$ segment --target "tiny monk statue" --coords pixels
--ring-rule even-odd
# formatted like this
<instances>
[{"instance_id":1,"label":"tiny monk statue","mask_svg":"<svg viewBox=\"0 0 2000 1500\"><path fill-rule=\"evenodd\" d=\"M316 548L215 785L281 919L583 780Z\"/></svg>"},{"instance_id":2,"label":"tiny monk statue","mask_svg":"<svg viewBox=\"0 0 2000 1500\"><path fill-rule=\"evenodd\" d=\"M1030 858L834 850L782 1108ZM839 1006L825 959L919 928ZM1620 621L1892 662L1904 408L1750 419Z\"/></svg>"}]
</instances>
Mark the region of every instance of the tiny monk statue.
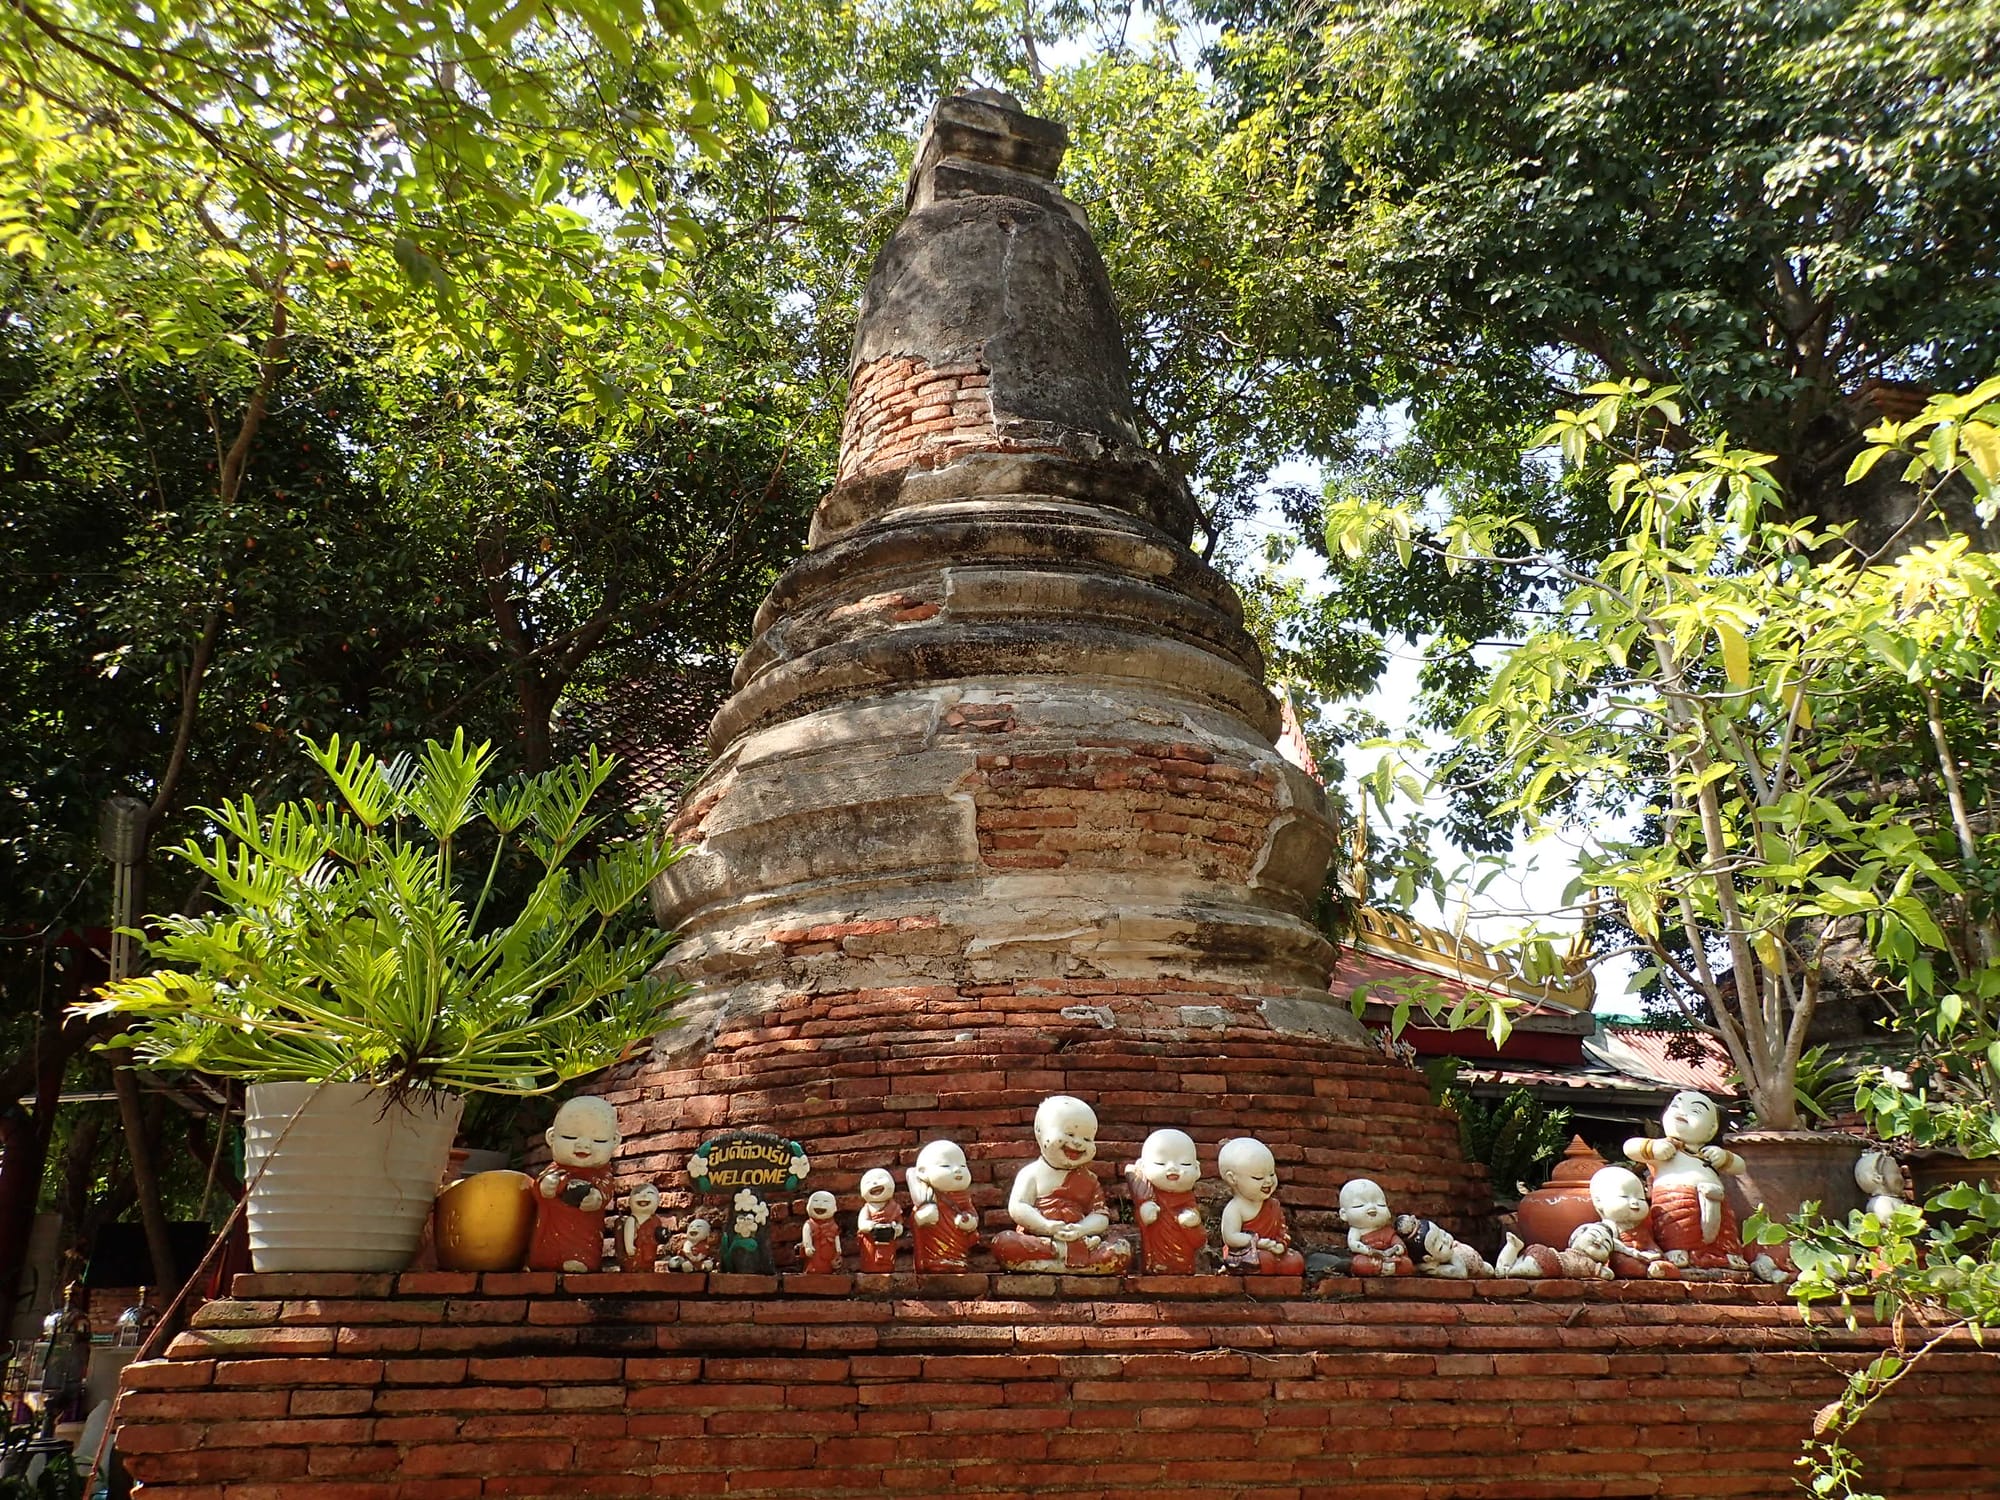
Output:
<instances>
[{"instance_id":1,"label":"tiny monk statue","mask_svg":"<svg viewBox=\"0 0 2000 1500\"><path fill-rule=\"evenodd\" d=\"M1352 1256L1351 1273L1357 1276L1412 1274L1414 1267L1407 1249L1396 1231L1384 1192L1370 1179L1355 1179L1345 1184L1339 1193L1340 1219L1349 1226L1347 1244Z\"/></svg>"},{"instance_id":2,"label":"tiny monk statue","mask_svg":"<svg viewBox=\"0 0 2000 1500\"><path fill-rule=\"evenodd\" d=\"M621 1140L615 1108L601 1098L580 1095L562 1105L544 1136L553 1159L536 1180L536 1216L528 1256L528 1270L588 1272L602 1269L606 1210L609 1200L609 1166Z\"/></svg>"},{"instance_id":3,"label":"tiny monk statue","mask_svg":"<svg viewBox=\"0 0 2000 1500\"><path fill-rule=\"evenodd\" d=\"M682 1273L706 1273L716 1270L717 1237L709 1221L704 1217L697 1216L690 1221L676 1242L667 1264L670 1271Z\"/></svg>"},{"instance_id":4,"label":"tiny monk statue","mask_svg":"<svg viewBox=\"0 0 2000 1500\"><path fill-rule=\"evenodd\" d=\"M1206 1227L1197 1204L1195 1190L1201 1174L1195 1142L1183 1131L1166 1129L1152 1132L1144 1141L1138 1160L1124 1168L1139 1229L1139 1253L1143 1272L1155 1275L1195 1275L1200 1255L1207 1242Z\"/></svg>"},{"instance_id":5,"label":"tiny monk statue","mask_svg":"<svg viewBox=\"0 0 2000 1500\"><path fill-rule=\"evenodd\" d=\"M1019 1169L1010 1192L1008 1212L1017 1227L995 1234L990 1244L995 1259L1010 1271L1051 1271L1072 1274L1113 1275L1125 1272L1133 1256L1130 1241L1109 1234L1110 1221L1102 1185L1089 1167L1096 1154L1097 1119L1088 1105L1072 1096L1056 1095L1044 1099L1037 1109L1033 1125L1039 1156Z\"/></svg>"},{"instance_id":6,"label":"tiny monk statue","mask_svg":"<svg viewBox=\"0 0 2000 1500\"><path fill-rule=\"evenodd\" d=\"M1223 1142L1218 1154L1218 1173L1234 1193L1222 1214L1220 1232L1224 1248L1223 1269L1251 1274L1296 1276L1304 1273L1304 1256L1292 1246L1282 1206L1276 1196L1278 1181L1275 1160L1267 1145L1253 1138L1241 1137Z\"/></svg>"},{"instance_id":7,"label":"tiny monk statue","mask_svg":"<svg viewBox=\"0 0 2000 1500\"><path fill-rule=\"evenodd\" d=\"M814 1191L807 1197L801 1243L802 1269L810 1274L830 1274L840 1269L841 1244L836 1216L837 1203L833 1193L822 1189Z\"/></svg>"},{"instance_id":8,"label":"tiny monk statue","mask_svg":"<svg viewBox=\"0 0 2000 1500\"><path fill-rule=\"evenodd\" d=\"M1643 1186L1636 1174L1622 1166L1606 1166L1593 1174L1588 1185L1593 1208L1618 1239L1608 1263L1616 1276L1628 1278L1679 1279L1681 1272L1657 1243L1652 1226L1652 1211Z\"/></svg>"},{"instance_id":9,"label":"tiny monk statue","mask_svg":"<svg viewBox=\"0 0 2000 1500\"><path fill-rule=\"evenodd\" d=\"M961 1272L966 1270L970 1250L976 1244L979 1219L970 1195L971 1173L962 1148L949 1140L926 1143L906 1177L912 1208L914 1269L919 1272Z\"/></svg>"},{"instance_id":10,"label":"tiny monk statue","mask_svg":"<svg viewBox=\"0 0 2000 1500\"><path fill-rule=\"evenodd\" d=\"M626 1272L649 1272L656 1269L660 1249L665 1236L665 1226L658 1216L661 1194L655 1183L643 1182L631 1189L627 1199L627 1212L620 1220L615 1240L615 1256L619 1269Z\"/></svg>"},{"instance_id":11,"label":"tiny monk statue","mask_svg":"<svg viewBox=\"0 0 2000 1500\"><path fill-rule=\"evenodd\" d=\"M905 1232L904 1210L896 1199L894 1178L887 1169L875 1168L863 1173L858 1190L863 1201L856 1222L857 1268L864 1273L886 1273L894 1270L897 1243Z\"/></svg>"},{"instance_id":12,"label":"tiny monk statue","mask_svg":"<svg viewBox=\"0 0 2000 1500\"><path fill-rule=\"evenodd\" d=\"M1530 1279L1559 1278L1584 1279L1611 1279L1616 1275L1610 1263L1618 1242L1611 1226L1598 1220L1577 1227L1564 1250L1540 1244L1524 1244L1519 1235L1509 1233L1495 1262L1495 1270L1500 1277Z\"/></svg>"}]
</instances>

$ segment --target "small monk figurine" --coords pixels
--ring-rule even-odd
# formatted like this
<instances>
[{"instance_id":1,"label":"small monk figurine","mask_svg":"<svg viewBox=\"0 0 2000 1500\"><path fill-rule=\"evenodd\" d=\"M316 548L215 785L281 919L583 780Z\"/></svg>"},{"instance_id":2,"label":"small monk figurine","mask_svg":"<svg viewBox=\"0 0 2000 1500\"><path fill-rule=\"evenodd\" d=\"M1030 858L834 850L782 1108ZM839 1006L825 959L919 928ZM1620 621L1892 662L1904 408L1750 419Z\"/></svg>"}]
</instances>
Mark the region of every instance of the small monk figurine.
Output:
<instances>
[{"instance_id":1,"label":"small monk figurine","mask_svg":"<svg viewBox=\"0 0 2000 1500\"><path fill-rule=\"evenodd\" d=\"M1680 1271L1656 1242L1652 1227L1652 1212L1644 1188L1636 1174L1623 1166L1607 1166L1594 1173L1589 1184L1590 1199L1599 1219L1611 1229L1617 1241L1608 1263L1616 1276L1628 1278L1679 1279Z\"/></svg>"},{"instance_id":2,"label":"small monk figurine","mask_svg":"<svg viewBox=\"0 0 2000 1500\"><path fill-rule=\"evenodd\" d=\"M1200 1255L1207 1245L1207 1230L1195 1198L1201 1170L1194 1141L1181 1130L1166 1129L1153 1131L1144 1141L1138 1160L1124 1168L1138 1224L1140 1267L1146 1275L1189 1275L1198 1272Z\"/></svg>"},{"instance_id":3,"label":"small monk figurine","mask_svg":"<svg viewBox=\"0 0 2000 1500\"><path fill-rule=\"evenodd\" d=\"M621 1139L615 1108L602 1098L579 1096L562 1105L544 1136L552 1159L536 1179L536 1216L530 1244L527 1269L541 1271L593 1272L602 1269L606 1210L610 1200L609 1169Z\"/></svg>"},{"instance_id":4,"label":"small monk figurine","mask_svg":"<svg viewBox=\"0 0 2000 1500\"><path fill-rule=\"evenodd\" d=\"M704 1273L716 1270L717 1239L709 1221L703 1217L695 1217L689 1222L676 1243L668 1261L668 1270L684 1273Z\"/></svg>"},{"instance_id":5,"label":"small monk figurine","mask_svg":"<svg viewBox=\"0 0 2000 1500\"><path fill-rule=\"evenodd\" d=\"M1519 1236L1509 1233L1495 1262L1496 1273L1502 1277L1529 1279L1557 1278L1580 1279L1611 1279L1615 1274L1610 1261L1618 1242L1610 1225L1600 1221L1580 1225L1572 1234L1567 1248L1560 1250L1541 1244L1525 1245Z\"/></svg>"},{"instance_id":6,"label":"small monk figurine","mask_svg":"<svg viewBox=\"0 0 2000 1500\"><path fill-rule=\"evenodd\" d=\"M857 1217L856 1238L858 1269L865 1273L886 1273L894 1270L897 1244L904 1234L906 1226L903 1206L896 1200L894 1178L887 1169L873 1168L864 1173L859 1184L862 1206Z\"/></svg>"},{"instance_id":7,"label":"small monk figurine","mask_svg":"<svg viewBox=\"0 0 2000 1500\"><path fill-rule=\"evenodd\" d=\"M1097 1119L1088 1105L1072 1096L1055 1095L1041 1101L1033 1122L1039 1156L1019 1169L1010 1192L1008 1212L1016 1227L996 1233L990 1244L995 1259L1008 1271L1044 1271L1070 1274L1113 1275L1127 1271L1133 1255L1130 1241L1109 1233L1110 1219L1101 1183L1089 1167L1096 1154Z\"/></svg>"},{"instance_id":8,"label":"small monk figurine","mask_svg":"<svg viewBox=\"0 0 2000 1500\"><path fill-rule=\"evenodd\" d=\"M1339 1214L1348 1227L1347 1244L1351 1257L1351 1274L1358 1276L1411 1275L1415 1268L1407 1249L1396 1230L1384 1191L1370 1179L1355 1179L1343 1185L1339 1195Z\"/></svg>"},{"instance_id":9,"label":"small monk figurine","mask_svg":"<svg viewBox=\"0 0 2000 1500\"><path fill-rule=\"evenodd\" d=\"M661 1195L657 1186L650 1182L642 1182L633 1188L627 1197L627 1211L620 1220L615 1238L615 1259L620 1270L627 1272L650 1272L656 1269L660 1249L665 1236L665 1226L658 1216Z\"/></svg>"},{"instance_id":10,"label":"small monk figurine","mask_svg":"<svg viewBox=\"0 0 2000 1500\"><path fill-rule=\"evenodd\" d=\"M977 1241L979 1218L970 1196L971 1172L962 1149L953 1142L941 1140L925 1144L906 1176L912 1210L914 1268L919 1272L965 1272L970 1251Z\"/></svg>"},{"instance_id":11,"label":"small monk figurine","mask_svg":"<svg viewBox=\"0 0 2000 1500\"><path fill-rule=\"evenodd\" d=\"M1636 1137L1625 1142L1625 1155L1651 1168L1649 1194L1653 1234L1658 1245L1676 1264L1701 1268L1748 1269L1734 1212L1728 1204L1721 1173L1742 1173L1742 1158L1713 1142L1720 1129L1720 1114L1711 1098L1697 1091L1687 1090L1674 1094L1662 1116L1662 1138Z\"/></svg>"},{"instance_id":12,"label":"small monk figurine","mask_svg":"<svg viewBox=\"0 0 2000 1500\"><path fill-rule=\"evenodd\" d=\"M1905 1195L1902 1169L1894 1156L1885 1151L1877 1149L1864 1152L1852 1171L1857 1185L1867 1197L1865 1209L1885 1226L1899 1209L1911 1207Z\"/></svg>"},{"instance_id":13,"label":"small monk figurine","mask_svg":"<svg viewBox=\"0 0 2000 1500\"><path fill-rule=\"evenodd\" d=\"M825 1190L816 1190L808 1196L805 1207L806 1217L802 1229L801 1246L802 1270L812 1274L830 1274L840 1270L841 1245L836 1217L837 1204L833 1194Z\"/></svg>"},{"instance_id":14,"label":"small monk figurine","mask_svg":"<svg viewBox=\"0 0 2000 1500\"><path fill-rule=\"evenodd\" d=\"M1218 1174L1233 1192L1221 1215L1222 1269L1243 1274L1301 1276L1305 1268L1303 1253L1293 1248L1281 1203L1276 1196L1278 1180L1274 1155L1264 1143L1248 1136L1224 1141L1217 1156Z\"/></svg>"},{"instance_id":15,"label":"small monk figurine","mask_svg":"<svg viewBox=\"0 0 2000 1500\"><path fill-rule=\"evenodd\" d=\"M1412 1251L1417 1272L1429 1276L1456 1279L1494 1276L1495 1270L1475 1248L1459 1240L1449 1230L1430 1219L1406 1214L1396 1216L1393 1223L1398 1236Z\"/></svg>"}]
</instances>

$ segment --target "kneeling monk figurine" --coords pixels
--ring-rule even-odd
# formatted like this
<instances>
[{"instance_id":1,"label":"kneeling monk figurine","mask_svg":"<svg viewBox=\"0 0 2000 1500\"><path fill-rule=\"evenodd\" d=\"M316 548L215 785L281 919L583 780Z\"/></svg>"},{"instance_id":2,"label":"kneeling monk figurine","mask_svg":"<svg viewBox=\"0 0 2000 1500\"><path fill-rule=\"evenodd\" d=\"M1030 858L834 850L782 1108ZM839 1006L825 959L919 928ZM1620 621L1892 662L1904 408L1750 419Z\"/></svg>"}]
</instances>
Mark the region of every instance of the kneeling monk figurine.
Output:
<instances>
[{"instance_id":1,"label":"kneeling monk figurine","mask_svg":"<svg viewBox=\"0 0 2000 1500\"><path fill-rule=\"evenodd\" d=\"M1036 1111L1034 1127L1039 1157L1020 1168L1011 1190L1007 1211L1017 1227L994 1235L990 1247L995 1258L1006 1270L1105 1275L1121 1274L1129 1268L1132 1256L1131 1242L1109 1234L1110 1221L1102 1185L1089 1167L1096 1154L1097 1119L1089 1106L1077 1098L1059 1095L1044 1099Z\"/></svg>"},{"instance_id":2,"label":"kneeling monk figurine","mask_svg":"<svg viewBox=\"0 0 2000 1500\"><path fill-rule=\"evenodd\" d=\"M1741 1174L1745 1165L1740 1157L1713 1142L1720 1129L1720 1114L1712 1100L1701 1092L1689 1090L1675 1094L1662 1115L1662 1138L1635 1137L1625 1142L1625 1155L1650 1167L1649 1199L1654 1240L1672 1264L1699 1268L1748 1270L1738 1228L1720 1173Z\"/></svg>"}]
</instances>

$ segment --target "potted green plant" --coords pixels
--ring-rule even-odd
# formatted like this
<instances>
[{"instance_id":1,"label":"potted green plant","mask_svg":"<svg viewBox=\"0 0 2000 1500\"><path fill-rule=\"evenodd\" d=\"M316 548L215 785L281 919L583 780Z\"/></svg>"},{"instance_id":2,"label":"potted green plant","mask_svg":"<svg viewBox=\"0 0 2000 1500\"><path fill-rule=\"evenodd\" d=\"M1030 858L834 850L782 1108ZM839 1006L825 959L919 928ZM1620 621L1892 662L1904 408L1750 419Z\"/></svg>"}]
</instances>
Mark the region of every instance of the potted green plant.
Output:
<instances>
[{"instance_id":1,"label":"potted green plant","mask_svg":"<svg viewBox=\"0 0 2000 1500\"><path fill-rule=\"evenodd\" d=\"M134 1022L118 1040L148 1066L244 1079L252 1261L259 1270L396 1270L408 1263L435 1195L467 1091L537 1095L606 1066L667 1026L684 985L652 975L673 940L628 910L680 852L654 833L610 843L591 803L616 763L596 753L537 775L491 783L491 747L467 747L463 734L387 762L338 740L305 745L336 795L259 809L250 797L212 810L213 842L190 841L176 852L211 882L220 908L210 915L161 918L148 946L158 968L105 987L84 1011Z\"/></svg>"}]
</instances>

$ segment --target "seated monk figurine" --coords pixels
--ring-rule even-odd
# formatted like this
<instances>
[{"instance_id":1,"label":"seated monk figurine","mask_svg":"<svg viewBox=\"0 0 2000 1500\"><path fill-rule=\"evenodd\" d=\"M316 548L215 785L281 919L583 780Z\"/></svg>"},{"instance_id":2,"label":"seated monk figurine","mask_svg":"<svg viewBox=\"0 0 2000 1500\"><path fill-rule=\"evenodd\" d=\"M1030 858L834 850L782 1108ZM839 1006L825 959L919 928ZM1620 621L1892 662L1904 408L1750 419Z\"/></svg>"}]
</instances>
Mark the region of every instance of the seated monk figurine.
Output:
<instances>
[{"instance_id":1,"label":"seated monk figurine","mask_svg":"<svg viewBox=\"0 0 2000 1500\"><path fill-rule=\"evenodd\" d=\"M868 1273L894 1272L897 1245L907 1229L902 1205L895 1199L895 1180L887 1169L873 1168L864 1173L858 1186L862 1202L856 1221L856 1251L859 1272Z\"/></svg>"},{"instance_id":2,"label":"seated monk figurine","mask_svg":"<svg viewBox=\"0 0 2000 1500\"><path fill-rule=\"evenodd\" d=\"M1011 1189L1008 1210L1016 1228L1002 1231L990 1241L993 1255L1005 1270L1110 1275L1126 1272L1133 1256L1128 1240L1109 1234L1110 1221L1101 1184L1089 1167L1096 1154L1097 1117L1080 1099L1058 1094L1041 1101L1033 1122L1039 1156L1019 1169Z\"/></svg>"},{"instance_id":3,"label":"seated monk figurine","mask_svg":"<svg viewBox=\"0 0 2000 1500\"><path fill-rule=\"evenodd\" d=\"M1283 1210L1276 1194L1278 1182L1275 1160L1269 1148L1255 1138L1241 1137L1223 1142L1218 1154L1218 1173L1233 1192L1225 1206L1219 1227L1224 1248L1222 1269L1246 1274L1303 1276L1305 1265L1303 1253L1293 1248Z\"/></svg>"},{"instance_id":4,"label":"seated monk figurine","mask_svg":"<svg viewBox=\"0 0 2000 1500\"><path fill-rule=\"evenodd\" d=\"M1142 1146L1139 1159L1124 1169L1137 1219L1141 1270L1150 1275L1189 1275L1198 1272L1200 1255L1207 1242L1206 1228L1196 1201L1195 1189L1201 1174L1195 1142L1183 1131L1167 1129L1152 1132Z\"/></svg>"},{"instance_id":5,"label":"seated monk figurine","mask_svg":"<svg viewBox=\"0 0 2000 1500\"><path fill-rule=\"evenodd\" d=\"M611 1198L610 1164L621 1140L615 1108L600 1097L580 1096L563 1103L544 1135L552 1160L536 1178L536 1213L526 1269L537 1271L596 1272L603 1266L606 1211Z\"/></svg>"},{"instance_id":6,"label":"seated monk figurine","mask_svg":"<svg viewBox=\"0 0 2000 1500\"><path fill-rule=\"evenodd\" d=\"M718 1240L710 1223L706 1218L698 1216L692 1219L672 1247L667 1263L667 1270L679 1273L702 1273L715 1271Z\"/></svg>"},{"instance_id":7,"label":"seated monk figurine","mask_svg":"<svg viewBox=\"0 0 2000 1500\"><path fill-rule=\"evenodd\" d=\"M1339 1195L1340 1217L1348 1226L1347 1247L1351 1255L1351 1274L1356 1276L1409 1275L1415 1270L1409 1252L1397 1232L1383 1190L1370 1179L1356 1179L1344 1184Z\"/></svg>"},{"instance_id":8,"label":"seated monk figurine","mask_svg":"<svg viewBox=\"0 0 2000 1500\"><path fill-rule=\"evenodd\" d=\"M927 1142L905 1176L912 1207L912 1244L914 1269L921 1273L952 1273L966 1271L970 1250L976 1245L980 1219L970 1196L971 1172L962 1149L949 1140Z\"/></svg>"},{"instance_id":9,"label":"seated monk figurine","mask_svg":"<svg viewBox=\"0 0 2000 1500\"><path fill-rule=\"evenodd\" d=\"M1531 1279L1554 1278L1583 1279L1611 1279L1615 1274L1609 1262L1618 1243L1610 1224L1593 1222L1579 1226L1571 1235L1568 1247L1561 1250L1541 1244L1525 1245L1518 1235L1509 1233L1495 1262L1496 1273L1503 1277Z\"/></svg>"},{"instance_id":10,"label":"seated monk figurine","mask_svg":"<svg viewBox=\"0 0 2000 1500\"><path fill-rule=\"evenodd\" d=\"M1611 1229L1617 1240L1608 1263L1616 1276L1628 1278L1679 1279L1681 1272L1657 1243L1652 1228L1652 1211L1643 1186L1636 1174L1622 1166L1605 1166L1592 1175L1589 1187L1591 1202L1601 1221Z\"/></svg>"},{"instance_id":11,"label":"seated monk figurine","mask_svg":"<svg viewBox=\"0 0 2000 1500\"><path fill-rule=\"evenodd\" d=\"M830 1274L840 1270L841 1245L836 1216L837 1203L834 1194L825 1190L816 1190L808 1196L805 1207L806 1215L801 1238L801 1269L809 1274Z\"/></svg>"},{"instance_id":12,"label":"seated monk figurine","mask_svg":"<svg viewBox=\"0 0 2000 1500\"><path fill-rule=\"evenodd\" d=\"M1656 1242L1674 1265L1747 1270L1735 1214L1728 1204L1721 1173L1741 1173L1744 1164L1739 1156L1712 1142L1720 1129L1720 1114L1712 1100L1696 1090L1677 1092L1662 1115L1662 1138L1632 1138L1625 1143L1625 1155L1650 1167L1651 1228Z\"/></svg>"}]
</instances>

